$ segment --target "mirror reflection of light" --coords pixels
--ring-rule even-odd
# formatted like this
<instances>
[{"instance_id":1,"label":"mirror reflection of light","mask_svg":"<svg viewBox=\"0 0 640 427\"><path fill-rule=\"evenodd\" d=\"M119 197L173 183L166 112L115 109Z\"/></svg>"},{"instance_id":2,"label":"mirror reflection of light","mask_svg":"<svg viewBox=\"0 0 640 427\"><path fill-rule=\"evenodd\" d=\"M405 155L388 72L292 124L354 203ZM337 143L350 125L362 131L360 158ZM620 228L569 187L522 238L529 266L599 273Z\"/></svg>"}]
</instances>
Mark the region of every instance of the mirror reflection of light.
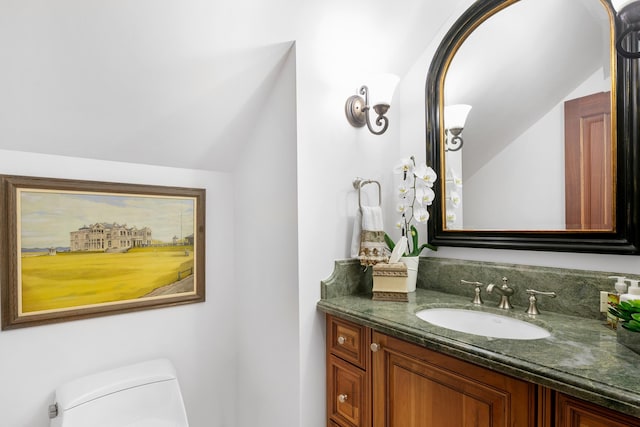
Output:
<instances>
[{"instance_id":1,"label":"mirror reflection of light","mask_svg":"<svg viewBox=\"0 0 640 427\"><path fill-rule=\"evenodd\" d=\"M457 104L445 107L444 117L445 123L444 122L445 129L463 129L467 118L472 106L465 104Z\"/></svg>"}]
</instances>

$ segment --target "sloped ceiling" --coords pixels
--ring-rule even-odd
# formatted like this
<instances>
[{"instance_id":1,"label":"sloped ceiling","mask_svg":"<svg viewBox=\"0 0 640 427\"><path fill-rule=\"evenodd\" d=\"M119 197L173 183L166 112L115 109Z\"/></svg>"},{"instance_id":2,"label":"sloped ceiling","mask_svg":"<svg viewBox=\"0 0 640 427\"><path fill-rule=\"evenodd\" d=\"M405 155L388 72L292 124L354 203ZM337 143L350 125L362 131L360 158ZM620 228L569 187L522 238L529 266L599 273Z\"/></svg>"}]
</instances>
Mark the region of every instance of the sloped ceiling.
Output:
<instances>
[{"instance_id":1,"label":"sloped ceiling","mask_svg":"<svg viewBox=\"0 0 640 427\"><path fill-rule=\"evenodd\" d=\"M20 0L0 3L0 48L2 64L0 72L0 148L4 149L89 158L200 169L223 170L251 131L251 117L264 107L280 63L291 47L293 33L274 21L274 30L259 15L271 11L260 2L150 1L56 1ZM292 7L293 1L273 1L272 6Z\"/></svg>"},{"instance_id":2,"label":"sloped ceiling","mask_svg":"<svg viewBox=\"0 0 640 427\"><path fill-rule=\"evenodd\" d=\"M450 15L456 2L405 0L390 3L380 0L347 2L334 0L307 2L296 0L113 0L109 1L63 0L4 0L0 7L0 149L199 169L227 170L238 147L251 135L253 118L268 106L270 90L282 62L296 40L304 40L304 49L314 49L333 36L334 61L347 72L357 56L390 59L407 68L430 41L435 32Z\"/></svg>"}]
</instances>

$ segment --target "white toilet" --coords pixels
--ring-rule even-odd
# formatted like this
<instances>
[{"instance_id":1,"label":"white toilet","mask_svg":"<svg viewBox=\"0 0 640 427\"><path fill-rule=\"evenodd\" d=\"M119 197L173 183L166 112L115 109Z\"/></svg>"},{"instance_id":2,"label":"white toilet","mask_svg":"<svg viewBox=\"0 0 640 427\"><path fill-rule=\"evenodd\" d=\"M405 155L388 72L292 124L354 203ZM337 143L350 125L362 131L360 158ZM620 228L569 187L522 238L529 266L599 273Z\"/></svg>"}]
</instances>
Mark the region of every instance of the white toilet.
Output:
<instances>
[{"instance_id":1,"label":"white toilet","mask_svg":"<svg viewBox=\"0 0 640 427\"><path fill-rule=\"evenodd\" d=\"M171 363L165 359L157 359L91 375L74 380L59 387L55 393L55 402L50 408L50 427L188 427L187 417L175 370Z\"/></svg>"}]
</instances>

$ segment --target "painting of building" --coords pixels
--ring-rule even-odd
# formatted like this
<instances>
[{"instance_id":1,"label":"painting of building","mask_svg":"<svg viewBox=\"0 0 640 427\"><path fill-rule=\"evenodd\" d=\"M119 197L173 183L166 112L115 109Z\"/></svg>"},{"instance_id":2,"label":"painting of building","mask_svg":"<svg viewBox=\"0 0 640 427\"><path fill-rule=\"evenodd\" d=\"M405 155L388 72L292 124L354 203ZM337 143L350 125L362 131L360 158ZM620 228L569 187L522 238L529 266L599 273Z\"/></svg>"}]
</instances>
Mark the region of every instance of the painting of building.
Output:
<instances>
[{"instance_id":1,"label":"painting of building","mask_svg":"<svg viewBox=\"0 0 640 427\"><path fill-rule=\"evenodd\" d=\"M139 228L135 227L127 227L126 224L122 225L115 223L97 223L84 226L75 231L70 232L70 249L72 252L81 251L102 251L106 252L125 251L134 247L144 247L152 245L152 230L148 227Z\"/></svg>"}]
</instances>

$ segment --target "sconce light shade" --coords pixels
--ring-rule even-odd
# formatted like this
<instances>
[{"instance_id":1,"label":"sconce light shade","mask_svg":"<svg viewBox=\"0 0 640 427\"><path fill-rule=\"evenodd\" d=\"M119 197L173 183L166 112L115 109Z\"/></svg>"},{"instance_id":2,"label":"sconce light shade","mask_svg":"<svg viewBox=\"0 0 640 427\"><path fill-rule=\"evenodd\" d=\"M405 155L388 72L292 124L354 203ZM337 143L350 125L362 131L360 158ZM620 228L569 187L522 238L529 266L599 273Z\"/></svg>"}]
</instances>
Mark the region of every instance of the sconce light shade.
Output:
<instances>
[{"instance_id":1,"label":"sconce light shade","mask_svg":"<svg viewBox=\"0 0 640 427\"><path fill-rule=\"evenodd\" d=\"M379 74L369 79L369 81L367 85L371 92L370 97L370 102L372 106L383 104L390 105L394 93L400 79L399 77L393 74Z\"/></svg>"},{"instance_id":2,"label":"sconce light shade","mask_svg":"<svg viewBox=\"0 0 640 427\"><path fill-rule=\"evenodd\" d=\"M357 127L362 127L366 124L371 133L378 135L382 134L387 130L389 121L385 115L390 107L393 94L399 81L399 77L392 74L380 74L370 79L369 84L360 87L357 94L348 98L345 105L345 112L347 119L352 126ZM375 122L380 129L374 131L369 116L369 112L372 107L377 115Z\"/></svg>"},{"instance_id":3,"label":"sconce light shade","mask_svg":"<svg viewBox=\"0 0 640 427\"><path fill-rule=\"evenodd\" d=\"M469 113L472 108L472 105L462 104L455 104L457 105L445 106L444 112L444 125L446 134L445 145L445 151L457 151L461 149L463 144L463 138L460 136L464 127Z\"/></svg>"},{"instance_id":4,"label":"sconce light shade","mask_svg":"<svg viewBox=\"0 0 640 427\"><path fill-rule=\"evenodd\" d=\"M616 49L621 56L628 58L640 58L640 0L612 0L612 5L616 12Z\"/></svg>"},{"instance_id":5,"label":"sconce light shade","mask_svg":"<svg viewBox=\"0 0 640 427\"><path fill-rule=\"evenodd\" d=\"M465 104L455 104L457 105L446 106L444 112L444 122L445 129L464 128L468 115L473 106Z\"/></svg>"}]
</instances>

